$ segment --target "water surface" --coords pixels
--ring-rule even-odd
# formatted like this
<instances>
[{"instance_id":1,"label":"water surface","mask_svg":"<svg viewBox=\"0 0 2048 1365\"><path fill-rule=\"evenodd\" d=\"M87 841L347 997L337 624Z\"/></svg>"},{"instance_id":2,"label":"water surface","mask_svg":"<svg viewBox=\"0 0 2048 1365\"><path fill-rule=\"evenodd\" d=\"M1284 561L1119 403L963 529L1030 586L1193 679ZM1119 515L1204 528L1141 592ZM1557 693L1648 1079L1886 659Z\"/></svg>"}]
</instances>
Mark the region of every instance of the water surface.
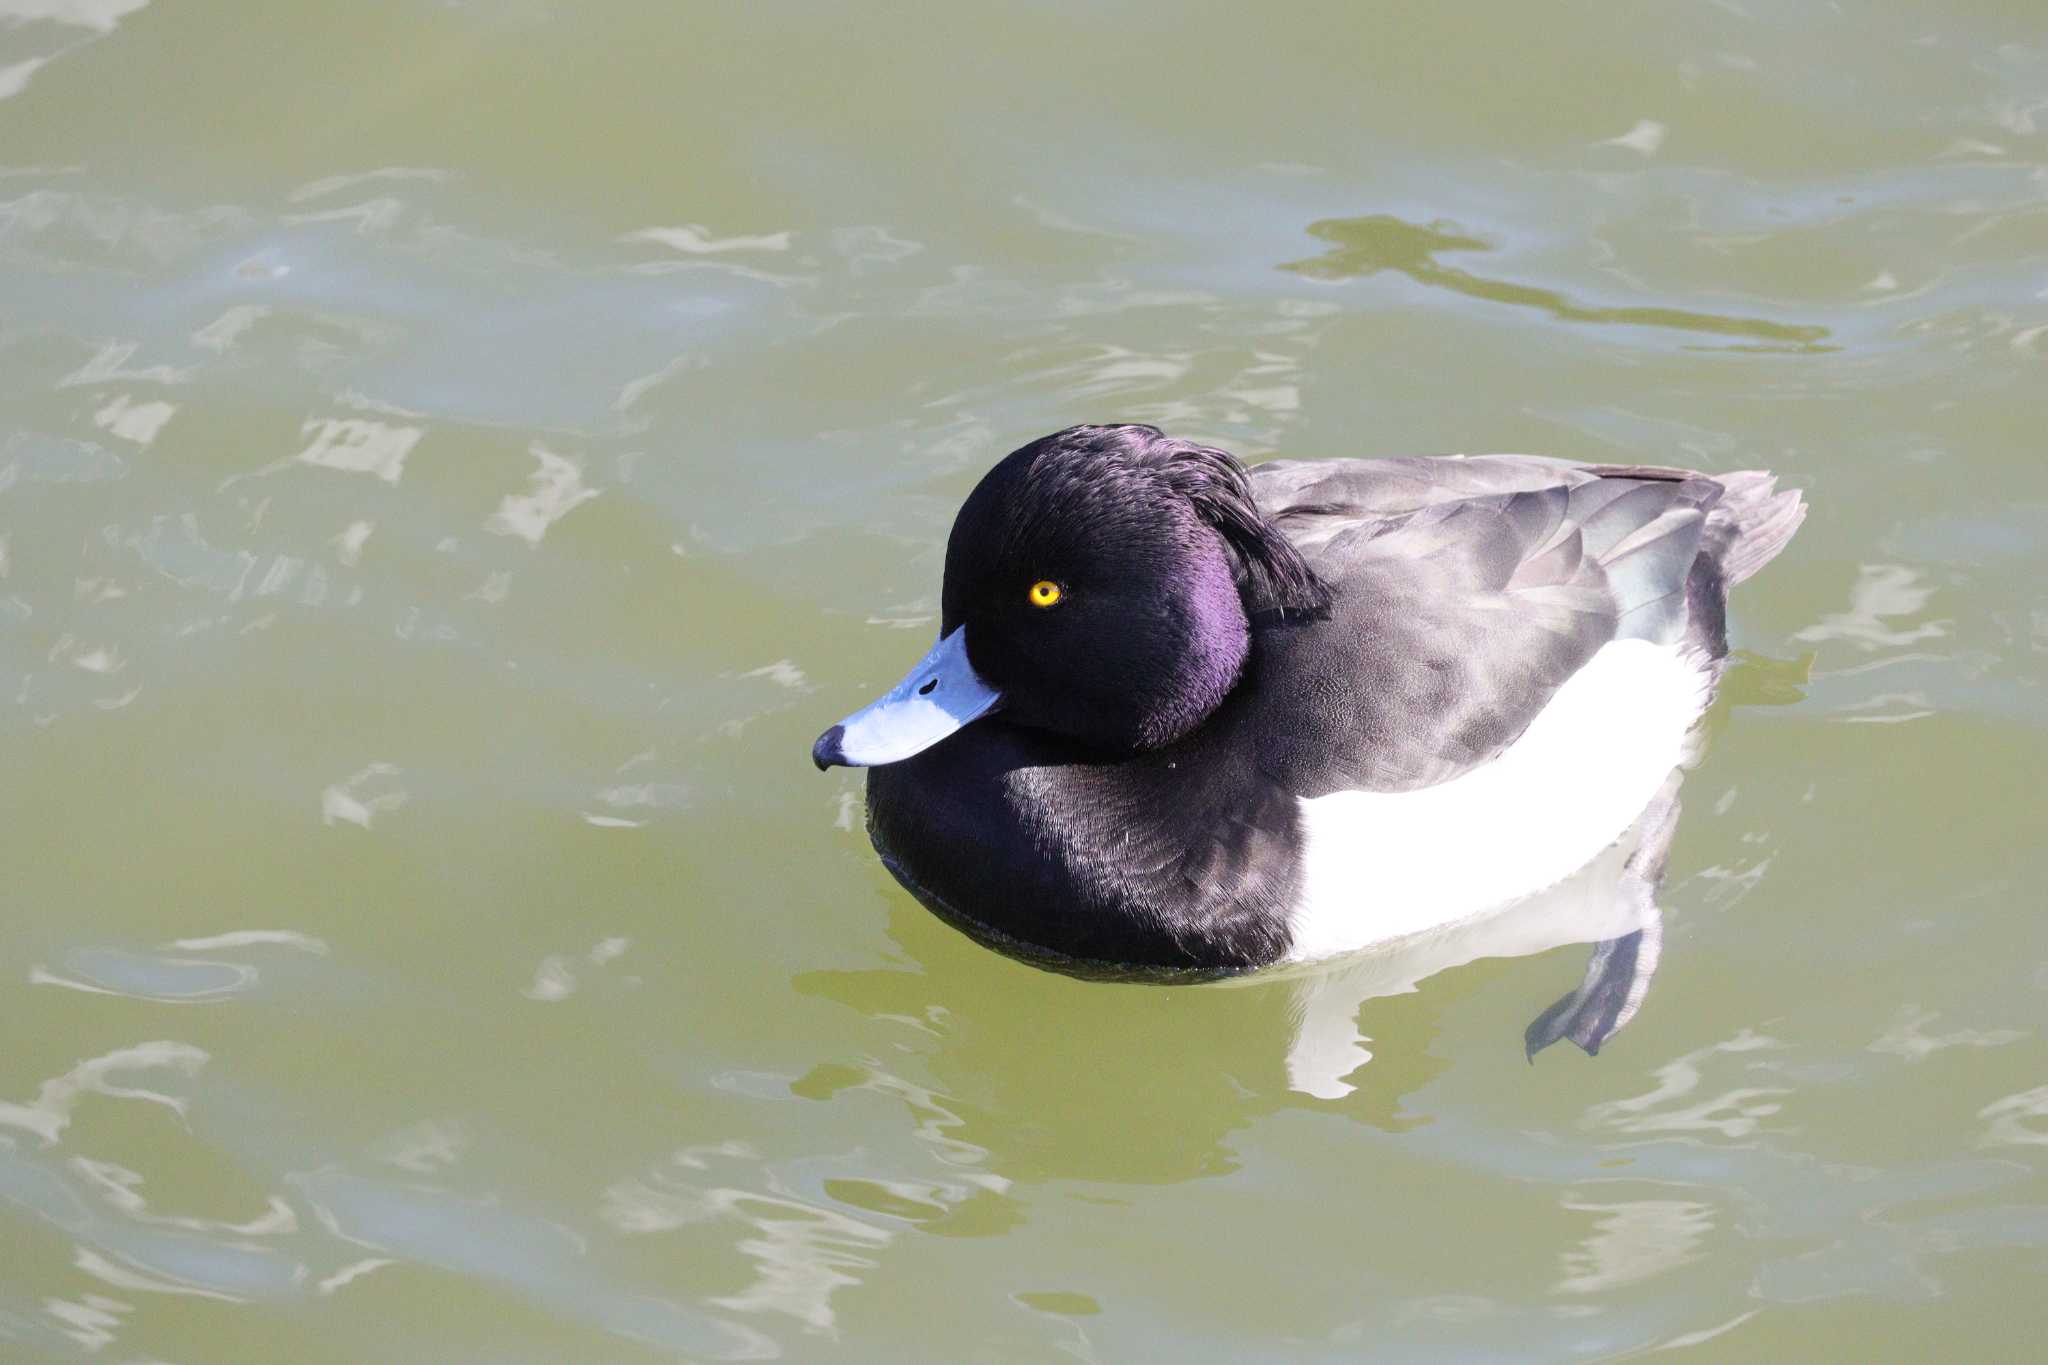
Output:
<instances>
[{"instance_id":1,"label":"water surface","mask_svg":"<svg viewBox=\"0 0 2048 1365\"><path fill-rule=\"evenodd\" d=\"M11 1361L1597 1359L1668 1349L1702 1359L2016 1358L2048 1327L2048 948L2040 775L2048 765L2048 21L2022 4L1312 7L1044 4L994 12L494 0L258 6L141 0L0 0L0 1038L0 1355ZM927 916L879 870L861 835L858 776L812 772L807 745L928 644L951 511L995 457L1058 425L1144 420L1260 458L1499 450L1782 471L1815 508L1792 549L1736 598L1732 672L1671 858L1664 963L1645 1010L1599 1055L1521 1055L1522 1026L1580 976L1586 950L1530 935L1465 963L1382 963L1380 997L1298 1018L1298 981L1178 990L1072 982L996 958Z\"/></svg>"}]
</instances>

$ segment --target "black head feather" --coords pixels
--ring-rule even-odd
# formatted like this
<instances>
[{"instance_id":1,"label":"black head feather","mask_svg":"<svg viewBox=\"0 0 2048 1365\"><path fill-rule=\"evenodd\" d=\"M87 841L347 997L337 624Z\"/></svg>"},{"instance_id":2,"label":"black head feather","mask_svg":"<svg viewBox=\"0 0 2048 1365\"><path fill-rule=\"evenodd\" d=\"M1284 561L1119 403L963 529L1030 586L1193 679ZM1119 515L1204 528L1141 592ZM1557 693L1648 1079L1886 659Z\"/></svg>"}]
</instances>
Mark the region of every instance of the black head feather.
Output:
<instances>
[{"instance_id":1,"label":"black head feather","mask_svg":"<svg viewBox=\"0 0 2048 1365\"><path fill-rule=\"evenodd\" d=\"M1328 591L1293 547L1258 509L1243 467L1225 451L1167 437L1148 425L1073 427L1028 444L997 464L966 499L949 540L942 604L942 632L966 627L966 650L976 670L1003 694L1002 713L1012 722L1062 734L1110 750L1156 748L1190 733L1236 685L1251 646L1251 619L1263 613L1311 614L1327 608ZM1058 585L1063 595L1052 611L1028 606L1025 589L1042 578Z\"/></svg>"},{"instance_id":2,"label":"black head feather","mask_svg":"<svg viewBox=\"0 0 2048 1365\"><path fill-rule=\"evenodd\" d=\"M1248 612L1278 612L1313 616L1328 611L1330 591L1295 548L1257 506L1246 471L1235 457L1223 450L1171 438L1146 425L1094 429L1133 434L1147 446L1146 458L1160 461L1158 468L1169 486L1190 500L1204 520L1220 533L1236 557L1239 585Z\"/></svg>"}]
</instances>

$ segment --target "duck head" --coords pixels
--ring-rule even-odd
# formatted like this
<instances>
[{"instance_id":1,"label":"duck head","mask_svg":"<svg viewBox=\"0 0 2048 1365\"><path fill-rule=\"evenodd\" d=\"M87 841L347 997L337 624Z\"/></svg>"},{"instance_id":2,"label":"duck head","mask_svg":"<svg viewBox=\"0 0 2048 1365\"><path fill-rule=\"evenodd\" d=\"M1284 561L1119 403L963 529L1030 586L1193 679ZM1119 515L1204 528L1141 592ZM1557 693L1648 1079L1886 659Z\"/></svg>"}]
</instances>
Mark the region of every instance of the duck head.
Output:
<instances>
[{"instance_id":1,"label":"duck head","mask_svg":"<svg viewBox=\"0 0 2048 1365\"><path fill-rule=\"evenodd\" d=\"M1327 605L1327 591L1295 550L1257 508L1244 468L1227 452L1170 438L1148 425L1076 426L1028 444L1002 460L977 485L957 515L947 546L939 638L929 653L888 693L824 732L812 749L818 767L879 765L911 757L978 718L999 711L1010 724L1047 731L1097 750L1128 753L1170 744L1199 726L1236 684L1250 650L1252 618L1262 612L1315 612Z\"/></svg>"}]
</instances>

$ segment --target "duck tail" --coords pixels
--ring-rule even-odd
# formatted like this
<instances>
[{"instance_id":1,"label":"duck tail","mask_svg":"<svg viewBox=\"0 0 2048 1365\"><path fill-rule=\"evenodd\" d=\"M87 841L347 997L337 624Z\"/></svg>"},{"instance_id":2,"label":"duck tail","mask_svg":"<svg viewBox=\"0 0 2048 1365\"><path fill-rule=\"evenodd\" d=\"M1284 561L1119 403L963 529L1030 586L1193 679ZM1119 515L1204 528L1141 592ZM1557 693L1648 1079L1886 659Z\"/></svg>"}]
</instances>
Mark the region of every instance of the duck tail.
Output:
<instances>
[{"instance_id":1,"label":"duck tail","mask_svg":"<svg viewBox=\"0 0 2048 1365\"><path fill-rule=\"evenodd\" d=\"M1713 476L1725 492L1708 513L1705 532L1706 545L1719 567L1725 587L1733 587L1758 572L1784 549L1806 516L1807 509L1799 489L1776 490L1776 476L1768 471L1751 470Z\"/></svg>"}]
</instances>

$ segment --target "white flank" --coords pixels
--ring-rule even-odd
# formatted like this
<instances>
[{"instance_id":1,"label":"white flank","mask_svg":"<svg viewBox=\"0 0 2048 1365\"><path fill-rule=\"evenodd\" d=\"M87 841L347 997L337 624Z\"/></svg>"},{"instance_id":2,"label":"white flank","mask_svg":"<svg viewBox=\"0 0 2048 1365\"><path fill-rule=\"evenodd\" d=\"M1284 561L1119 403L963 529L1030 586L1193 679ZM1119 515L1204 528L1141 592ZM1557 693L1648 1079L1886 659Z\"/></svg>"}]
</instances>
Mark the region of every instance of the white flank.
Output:
<instances>
[{"instance_id":1,"label":"white flank","mask_svg":"<svg viewBox=\"0 0 2048 1365\"><path fill-rule=\"evenodd\" d=\"M1709 698L1711 666L1685 647L1632 640L1609 644L1562 686L1521 737L1492 762L1441 785L1406 793L1342 792L1301 802L1305 844L1302 894L1293 912L1291 961L1317 960L1455 923L1546 889L1572 875L1628 830L1675 768L1687 759L1689 734Z\"/></svg>"}]
</instances>

